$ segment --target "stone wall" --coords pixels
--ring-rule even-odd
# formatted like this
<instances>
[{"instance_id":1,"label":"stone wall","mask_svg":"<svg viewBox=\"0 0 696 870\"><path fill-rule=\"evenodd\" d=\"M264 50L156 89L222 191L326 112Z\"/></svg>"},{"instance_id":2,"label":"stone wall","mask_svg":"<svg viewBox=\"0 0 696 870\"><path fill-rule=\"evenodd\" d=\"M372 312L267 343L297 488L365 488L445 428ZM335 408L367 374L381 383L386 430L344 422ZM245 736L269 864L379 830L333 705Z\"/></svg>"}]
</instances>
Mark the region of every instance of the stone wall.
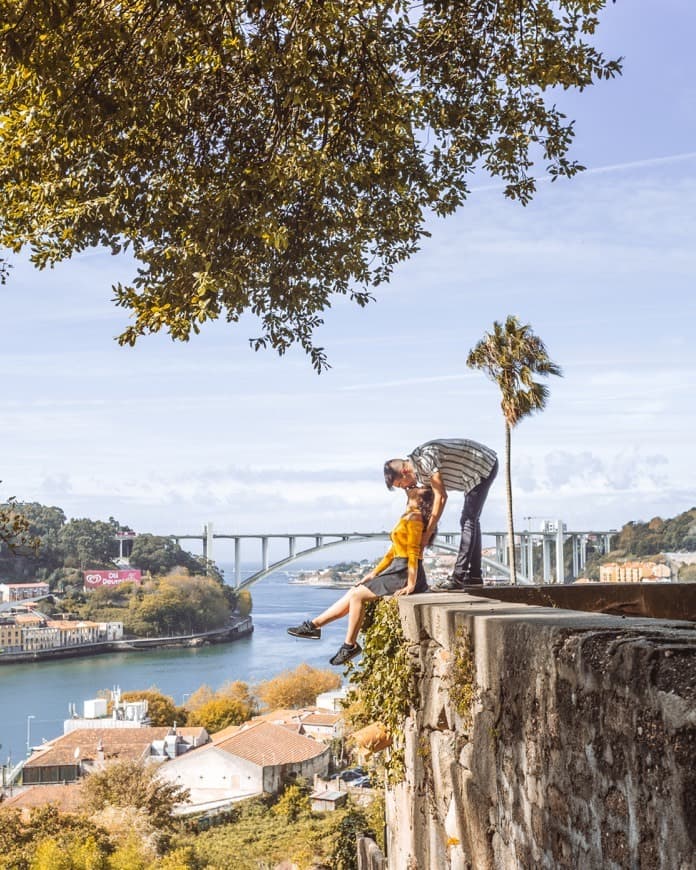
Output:
<instances>
[{"instance_id":1,"label":"stone wall","mask_svg":"<svg viewBox=\"0 0 696 870\"><path fill-rule=\"evenodd\" d=\"M407 781L391 790L387 797L388 867L395 870L560 868L610 870L617 868L693 870L696 861L696 624L603 615L499 601L472 595L432 594L400 599L403 629L420 669L420 702L405 726Z\"/></svg>"}]
</instances>

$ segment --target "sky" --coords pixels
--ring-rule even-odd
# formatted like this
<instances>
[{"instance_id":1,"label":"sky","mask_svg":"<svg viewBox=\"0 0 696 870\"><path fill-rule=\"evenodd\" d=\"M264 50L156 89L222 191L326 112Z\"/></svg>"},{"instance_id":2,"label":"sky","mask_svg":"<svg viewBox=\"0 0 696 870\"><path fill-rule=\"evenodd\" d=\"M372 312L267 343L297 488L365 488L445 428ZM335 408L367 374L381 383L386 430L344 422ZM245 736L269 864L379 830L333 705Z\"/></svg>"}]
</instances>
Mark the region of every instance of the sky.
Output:
<instances>
[{"instance_id":1,"label":"sky","mask_svg":"<svg viewBox=\"0 0 696 870\"><path fill-rule=\"evenodd\" d=\"M620 0L606 8L596 43L610 56L624 57L624 76L578 93L558 93L557 103L577 124L572 156L589 168L571 181L541 182L535 200L526 208L503 199L500 185L485 176L476 177L470 198L454 217L428 221L432 235L364 310L337 298L317 336L333 367L319 377L300 350L279 358L271 351L253 353L247 340L259 333L252 321L207 326L186 345L162 335L143 337L135 348L120 348L113 338L128 324L128 313L113 306L111 285L133 276L132 262L94 250L41 274L16 255L9 282L0 291L0 362L4 378L0 434L0 501L10 496L62 507L68 517L115 518L138 531L160 534L198 533L207 522L219 533L378 531L391 528L402 507L403 494L385 490L381 469L386 458L405 455L422 442L437 437L472 437L503 454L504 431L497 386L464 365L469 350L496 321L514 313L540 336L565 376L551 379L548 409L522 422L513 433L512 466L516 527L537 528L543 519L561 519L570 530L612 530L631 520L671 517L696 505L694 434L696 430L696 375L694 278L696 271L696 82L691 37L696 30L696 7L691 0ZM505 495L502 473L492 489L481 521L485 532L505 528ZM439 527L457 529L461 497L452 495Z\"/></svg>"}]
</instances>

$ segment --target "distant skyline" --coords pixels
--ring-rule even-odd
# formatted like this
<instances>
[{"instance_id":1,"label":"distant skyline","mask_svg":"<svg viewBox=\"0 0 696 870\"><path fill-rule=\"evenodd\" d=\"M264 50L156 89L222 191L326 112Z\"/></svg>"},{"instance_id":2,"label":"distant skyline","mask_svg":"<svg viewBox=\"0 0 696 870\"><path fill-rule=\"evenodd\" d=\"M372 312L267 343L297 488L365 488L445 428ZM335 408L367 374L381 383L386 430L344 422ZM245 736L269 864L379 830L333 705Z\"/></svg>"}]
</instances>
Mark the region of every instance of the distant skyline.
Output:
<instances>
[{"instance_id":1,"label":"distant skyline","mask_svg":"<svg viewBox=\"0 0 696 870\"><path fill-rule=\"evenodd\" d=\"M41 274L17 256L7 286L0 288L1 362L5 376L0 442L0 502L9 496L61 506L69 517L115 518L139 531L170 533L197 531L209 520L219 532L388 530L402 507L403 494L385 490L381 464L433 437L473 437L503 453L503 426L496 386L464 366L468 351L494 322L514 313L540 336L565 376L551 379L548 410L524 421L512 435L516 527L538 526L538 517L562 518L571 529L617 528L627 521L673 516L696 505L694 462L696 355L694 348L696 251L696 92L690 36L696 31L696 7L690 2L619 1L605 9L597 42L609 56L624 56L624 75L579 94L559 92L554 99L577 122L573 156L589 168L574 180L541 184L528 208L505 200L495 179L475 177L470 199L453 218L430 221L432 235L364 310L336 299L317 337L333 368L318 377L299 350L282 357L248 349L247 339L258 333L250 316L237 326L215 323L183 346L162 335L143 337L134 349L118 347L113 339L127 324L127 313L113 307L111 285L133 275L133 263L97 249ZM505 499L501 473L482 516L485 530L504 528ZM456 528L462 497L453 493L440 527Z\"/></svg>"}]
</instances>

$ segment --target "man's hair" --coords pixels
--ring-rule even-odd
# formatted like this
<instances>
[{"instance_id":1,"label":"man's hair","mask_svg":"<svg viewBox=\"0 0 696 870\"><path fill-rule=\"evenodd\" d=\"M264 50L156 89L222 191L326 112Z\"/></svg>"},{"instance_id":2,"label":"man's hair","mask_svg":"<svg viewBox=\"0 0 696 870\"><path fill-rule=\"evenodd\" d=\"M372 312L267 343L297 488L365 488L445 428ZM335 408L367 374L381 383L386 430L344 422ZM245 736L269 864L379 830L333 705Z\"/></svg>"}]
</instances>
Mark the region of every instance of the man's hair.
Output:
<instances>
[{"instance_id":1,"label":"man's hair","mask_svg":"<svg viewBox=\"0 0 696 870\"><path fill-rule=\"evenodd\" d=\"M402 475L402 467L405 460L398 458L387 460L384 465L384 477L386 486L389 490L393 490L395 481L399 479Z\"/></svg>"}]
</instances>

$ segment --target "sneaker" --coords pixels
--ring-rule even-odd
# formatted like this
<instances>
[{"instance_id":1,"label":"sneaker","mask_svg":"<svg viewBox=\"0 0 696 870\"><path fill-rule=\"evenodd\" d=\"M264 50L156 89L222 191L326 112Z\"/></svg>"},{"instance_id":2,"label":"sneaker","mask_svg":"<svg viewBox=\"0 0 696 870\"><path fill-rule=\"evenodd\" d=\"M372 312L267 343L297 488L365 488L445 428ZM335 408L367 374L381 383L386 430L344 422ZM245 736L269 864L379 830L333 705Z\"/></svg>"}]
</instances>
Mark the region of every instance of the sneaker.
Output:
<instances>
[{"instance_id":1,"label":"sneaker","mask_svg":"<svg viewBox=\"0 0 696 870\"><path fill-rule=\"evenodd\" d=\"M463 591L465 585L463 581L450 577L435 584L431 587L432 591Z\"/></svg>"},{"instance_id":2,"label":"sneaker","mask_svg":"<svg viewBox=\"0 0 696 870\"><path fill-rule=\"evenodd\" d=\"M331 665L338 666L342 665L362 652L361 648L358 644L348 645L344 643L333 657L329 661Z\"/></svg>"},{"instance_id":3,"label":"sneaker","mask_svg":"<svg viewBox=\"0 0 696 870\"><path fill-rule=\"evenodd\" d=\"M287 628L287 633L296 637L308 639L315 639L319 640L321 637L321 629L315 626L311 620L307 620L297 626Z\"/></svg>"}]
</instances>

